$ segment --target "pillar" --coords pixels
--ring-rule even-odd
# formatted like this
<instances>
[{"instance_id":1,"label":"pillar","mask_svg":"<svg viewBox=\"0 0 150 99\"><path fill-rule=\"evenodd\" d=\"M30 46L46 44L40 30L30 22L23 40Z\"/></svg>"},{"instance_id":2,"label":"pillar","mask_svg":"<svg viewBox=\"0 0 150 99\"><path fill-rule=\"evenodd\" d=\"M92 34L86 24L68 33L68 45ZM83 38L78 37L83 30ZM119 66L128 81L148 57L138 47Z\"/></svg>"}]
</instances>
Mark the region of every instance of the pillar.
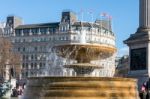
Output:
<instances>
[{"instance_id":1,"label":"pillar","mask_svg":"<svg viewBox=\"0 0 150 99\"><path fill-rule=\"evenodd\" d=\"M139 9L139 27L148 28L150 28L150 0L140 0L139 5L140 6Z\"/></svg>"}]
</instances>

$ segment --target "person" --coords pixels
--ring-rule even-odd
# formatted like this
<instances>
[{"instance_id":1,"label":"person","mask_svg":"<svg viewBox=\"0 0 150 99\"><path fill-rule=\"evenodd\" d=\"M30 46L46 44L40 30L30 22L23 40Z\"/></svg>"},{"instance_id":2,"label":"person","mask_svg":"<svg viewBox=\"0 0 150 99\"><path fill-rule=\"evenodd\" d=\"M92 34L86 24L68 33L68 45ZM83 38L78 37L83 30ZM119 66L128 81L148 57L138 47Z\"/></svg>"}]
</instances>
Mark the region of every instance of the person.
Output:
<instances>
[{"instance_id":1,"label":"person","mask_svg":"<svg viewBox=\"0 0 150 99\"><path fill-rule=\"evenodd\" d=\"M150 79L148 82L147 80L146 86L147 96L146 94L146 99L149 99L149 93L150 95L149 90L149 85L150 81L149 83Z\"/></svg>"},{"instance_id":2,"label":"person","mask_svg":"<svg viewBox=\"0 0 150 99\"><path fill-rule=\"evenodd\" d=\"M18 93L16 88L15 86L12 90L12 95L10 96L14 97L17 97L18 95Z\"/></svg>"},{"instance_id":3,"label":"person","mask_svg":"<svg viewBox=\"0 0 150 99\"><path fill-rule=\"evenodd\" d=\"M22 86L19 86L18 89L18 95L22 95L23 91L22 90Z\"/></svg>"},{"instance_id":4,"label":"person","mask_svg":"<svg viewBox=\"0 0 150 99\"><path fill-rule=\"evenodd\" d=\"M23 83L23 89L25 89L25 83Z\"/></svg>"},{"instance_id":5,"label":"person","mask_svg":"<svg viewBox=\"0 0 150 99\"><path fill-rule=\"evenodd\" d=\"M140 99L149 99L148 84L148 81L147 81L142 84L140 94L139 93Z\"/></svg>"}]
</instances>

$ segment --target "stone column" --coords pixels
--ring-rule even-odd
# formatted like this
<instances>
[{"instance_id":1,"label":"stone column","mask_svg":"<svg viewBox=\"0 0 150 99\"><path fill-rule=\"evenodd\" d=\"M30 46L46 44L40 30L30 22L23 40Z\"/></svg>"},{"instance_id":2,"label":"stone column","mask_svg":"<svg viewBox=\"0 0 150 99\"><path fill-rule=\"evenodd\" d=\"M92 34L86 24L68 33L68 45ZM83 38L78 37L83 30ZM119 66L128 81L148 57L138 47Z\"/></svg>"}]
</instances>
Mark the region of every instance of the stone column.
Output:
<instances>
[{"instance_id":1,"label":"stone column","mask_svg":"<svg viewBox=\"0 0 150 99\"><path fill-rule=\"evenodd\" d=\"M149 61L150 57L150 42L148 40L148 44L147 47L148 45L147 50L147 67L149 78L150 76L150 59ZM150 31L148 32L149 36L149 40L150 38Z\"/></svg>"},{"instance_id":2,"label":"stone column","mask_svg":"<svg viewBox=\"0 0 150 99\"><path fill-rule=\"evenodd\" d=\"M140 1L139 5L140 3L139 12L139 27L146 28L150 28L150 0L140 0Z\"/></svg>"}]
</instances>

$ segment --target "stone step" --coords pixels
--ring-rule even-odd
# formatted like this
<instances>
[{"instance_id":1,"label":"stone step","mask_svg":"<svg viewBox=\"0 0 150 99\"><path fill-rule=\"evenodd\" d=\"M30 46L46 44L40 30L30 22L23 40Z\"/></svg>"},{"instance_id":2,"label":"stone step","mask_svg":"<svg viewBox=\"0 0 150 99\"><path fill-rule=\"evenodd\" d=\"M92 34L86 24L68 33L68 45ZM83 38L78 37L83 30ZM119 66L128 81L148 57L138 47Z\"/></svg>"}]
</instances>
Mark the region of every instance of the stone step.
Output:
<instances>
[{"instance_id":1,"label":"stone step","mask_svg":"<svg viewBox=\"0 0 150 99\"><path fill-rule=\"evenodd\" d=\"M138 98L132 97L116 97L118 98L114 97L109 98L111 97L107 98L109 97L43 97L39 99L140 99L137 97ZM28 98L31 99L33 98Z\"/></svg>"},{"instance_id":2,"label":"stone step","mask_svg":"<svg viewBox=\"0 0 150 99\"><path fill-rule=\"evenodd\" d=\"M64 96L69 97L97 97L95 96L100 97L133 97L134 95L134 97L138 94L134 91L136 90L133 90L129 92L128 90L123 90L123 88L121 92L121 90L116 91L118 90L111 91L109 90L106 91L98 89L100 90L95 90L97 89L90 90L92 89L86 90L81 89L79 90L69 90L63 89L65 90L47 90L43 91L46 92L42 95L47 96L56 96L60 97Z\"/></svg>"}]
</instances>

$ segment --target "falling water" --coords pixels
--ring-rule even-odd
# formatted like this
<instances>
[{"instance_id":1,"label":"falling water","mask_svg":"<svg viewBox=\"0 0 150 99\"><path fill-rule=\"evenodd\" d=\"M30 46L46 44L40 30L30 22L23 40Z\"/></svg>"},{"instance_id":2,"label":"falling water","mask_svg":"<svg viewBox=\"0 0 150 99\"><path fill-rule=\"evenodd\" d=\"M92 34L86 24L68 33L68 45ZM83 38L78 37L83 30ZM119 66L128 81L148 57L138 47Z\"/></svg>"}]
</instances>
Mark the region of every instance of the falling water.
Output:
<instances>
[{"instance_id":1,"label":"falling water","mask_svg":"<svg viewBox=\"0 0 150 99\"><path fill-rule=\"evenodd\" d=\"M62 67L64 63L64 59L60 57L57 56L55 51L52 51L52 48L50 48L49 51L50 54L47 54L46 60L47 58L48 63L46 63L46 66L44 70L42 71L46 73L45 77L46 76L58 76L63 75L63 67Z\"/></svg>"},{"instance_id":2,"label":"falling water","mask_svg":"<svg viewBox=\"0 0 150 99\"><path fill-rule=\"evenodd\" d=\"M85 44L86 42L86 31L81 29L80 33L79 31L78 34L78 39L80 44Z\"/></svg>"},{"instance_id":3,"label":"falling water","mask_svg":"<svg viewBox=\"0 0 150 99\"><path fill-rule=\"evenodd\" d=\"M71 76L69 75L64 75L64 69L66 69L62 66L69 64L76 63L76 61L69 58L71 57L73 52L80 49L75 48L77 47L75 45L72 51L71 52L69 47L62 52L62 53L66 55L66 58L62 58L62 57L57 55L57 53L59 53L55 48L51 47L49 50L49 54L47 54L46 58L47 62L45 68L43 69L44 75L42 74L40 75L39 73L38 76ZM76 56L77 55L73 56L76 57Z\"/></svg>"}]
</instances>

